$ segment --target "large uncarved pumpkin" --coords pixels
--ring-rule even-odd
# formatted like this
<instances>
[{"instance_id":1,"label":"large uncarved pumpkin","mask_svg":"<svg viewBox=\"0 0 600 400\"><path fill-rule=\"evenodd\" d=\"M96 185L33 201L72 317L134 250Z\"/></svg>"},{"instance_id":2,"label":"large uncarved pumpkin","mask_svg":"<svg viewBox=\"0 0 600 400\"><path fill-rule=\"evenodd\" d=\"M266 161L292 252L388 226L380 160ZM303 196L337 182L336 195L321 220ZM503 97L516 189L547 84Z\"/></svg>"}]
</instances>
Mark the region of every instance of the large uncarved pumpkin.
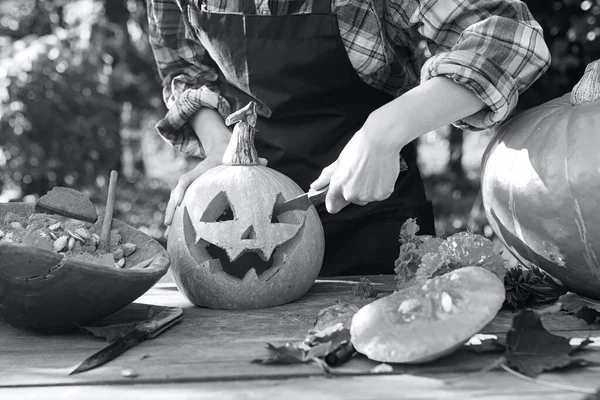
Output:
<instances>
[{"instance_id":1,"label":"large uncarved pumpkin","mask_svg":"<svg viewBox=\"0 0 600 400\"><path fill-rule=\"evenodd\" d=\"M261 308L287 303L300 298L310 289L319 274L324 254L324 235L321 221L314 207L305 210L292 210L273 216L274 205L302 194L302 189L288 177L268 167L259 165L254 143L254 104L249 105L228 119L237 122L228 148L223 158L223 164L208 171L190 185L182 202L175 214L168 240L168 250L172 259L172 272L178 288L195 305L220 309L238 309Z\"/></svg>"},{"instance_id":2,"label":"large uncarved pumpkin","mask_svg":"<svg viewBox=\"0 0 600 400\"><path fill-rule=\"evenodd\" d=\"M423 285L416 285L397 291L390 295L375 301L363 307L354 315L351 325L351 341L357 351L376 361L399 363L418 363L431 361L450 353L462 345L472 336L477 333L494 318L505 300L505 290L502 282L492 273L481 267L464 267L431 279Z\"/></svg>"},{"instance_id":3,"label":"large uncarved pumpkin","mask_svg":"<svg viewBox=\"0 0 600 400\"><path fill-rule=\"evenodd\" d=\"M484 208L491 227L513 255L526 265L536 265L560 280L570 291L600 300L600 213L598 207L600 203L600 65L596 62L589 65L583 78L570 93L517 115L502 126L493 137L484 155L482 167L482 195Z\"/></svg>"}]
</instances>

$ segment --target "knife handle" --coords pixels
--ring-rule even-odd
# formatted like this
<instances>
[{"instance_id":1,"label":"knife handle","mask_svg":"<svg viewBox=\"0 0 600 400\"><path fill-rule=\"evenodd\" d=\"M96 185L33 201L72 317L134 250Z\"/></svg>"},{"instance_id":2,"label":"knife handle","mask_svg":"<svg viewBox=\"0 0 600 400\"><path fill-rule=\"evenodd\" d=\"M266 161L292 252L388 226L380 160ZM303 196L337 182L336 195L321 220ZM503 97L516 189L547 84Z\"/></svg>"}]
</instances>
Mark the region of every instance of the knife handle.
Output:
<instances>
[{"instance_id":1,"label":"knife handle","mask_svg":"<svg viewBox=\"0 0 600 400\"><path fill-rule=\"evenodd\" d=\"M181 320L183 313L181 308L170 307L157 314L152 318L139 324L137 327L138 330L148 332L147 338L151 339L154 338L173 325Z\"/></svg>"},{"instance_id":2,"label":"knife handle","mask_svg":"<svg viewBox=\"0 0 600 400\"><path fill-rule=\"evenodd\" d=\"M311 188L307 194L307 196L311 203L316 206L321 204L324 203L329 189L329 185L319 189L313 190Z\"/></svg>"}]
</instances>

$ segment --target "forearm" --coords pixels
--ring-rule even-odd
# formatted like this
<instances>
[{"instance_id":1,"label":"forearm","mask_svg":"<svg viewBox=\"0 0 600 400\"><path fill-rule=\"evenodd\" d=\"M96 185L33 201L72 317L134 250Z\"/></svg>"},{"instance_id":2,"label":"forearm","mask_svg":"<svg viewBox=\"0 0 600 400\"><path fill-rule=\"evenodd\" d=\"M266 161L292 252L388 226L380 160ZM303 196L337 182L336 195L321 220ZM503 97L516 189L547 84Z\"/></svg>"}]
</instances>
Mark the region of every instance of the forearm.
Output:
<instances>
[{"instance_id":1,"label":"forearm","mask_svg":"<svg viewBox=\"0 0 600 400\"><path fill-rule=\"evenodd\" d=\"M194 131L203 147L206 156L213 155L220 157L227 147L231 134L219 113L215 110L210 108L204 107L190 118L190 122Z\"/></svg>"},{"instance_id":2,"label":"forearm","mask_svg":"<svg viewBox=\"0 0 600 400\"><path fill-rule=\"evenodd\" d=\"M439 76L430 79L376 110L371 114L362 129L369 139L373 139L383 147L398 152L408 143L426 133L471 115L484 108L485 104L474 92L446 77Z\"/></svg>"}]
</instances>

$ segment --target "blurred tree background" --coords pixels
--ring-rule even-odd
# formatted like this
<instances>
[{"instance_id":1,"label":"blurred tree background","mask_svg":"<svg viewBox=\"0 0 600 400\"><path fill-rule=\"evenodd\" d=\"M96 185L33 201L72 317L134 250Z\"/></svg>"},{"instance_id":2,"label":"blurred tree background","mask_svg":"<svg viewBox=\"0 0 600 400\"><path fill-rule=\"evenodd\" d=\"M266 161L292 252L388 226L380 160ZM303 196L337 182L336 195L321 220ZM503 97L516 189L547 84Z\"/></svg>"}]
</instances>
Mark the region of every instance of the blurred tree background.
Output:
<instances>
[{"instance_id":1,"label":"blurred tree background","mask_svg":"<svg viewBox=\"0 0 600 400\"><path fill-rule=\"evenodd\" d=\"M85 192L102 212L107 189L107 178L111 169L117 169L120 173L115 217L128 223L164 242L163 216L170 190L181 173L198 161L182 156L164 142L154 130L154 125L164 113L160 84L148 42L145 0L0 0L0 197L0 201L23 200L32 201L56 185L69 186ZM445 236L459 230L469 229L491 236L479 199L479 163L491 132L468 132L449 127L425 135L419 142L419 153L428 192L434 202L438 235ZM588 62L600 58L600 0L527 0L530 9L543 28L553 59L549 71L520 98L518 110L526 109L568 92L581 76Z\"/></svg>"}]
</instances>

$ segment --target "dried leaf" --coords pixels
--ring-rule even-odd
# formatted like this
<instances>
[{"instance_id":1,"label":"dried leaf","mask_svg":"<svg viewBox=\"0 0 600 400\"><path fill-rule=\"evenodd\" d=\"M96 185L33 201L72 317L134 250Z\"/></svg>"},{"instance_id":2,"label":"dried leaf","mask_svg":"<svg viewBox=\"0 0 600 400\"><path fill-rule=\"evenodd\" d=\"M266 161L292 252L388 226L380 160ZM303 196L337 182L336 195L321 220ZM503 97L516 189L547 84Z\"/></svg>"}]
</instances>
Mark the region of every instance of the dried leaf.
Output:
<instances>
[{"instance_id":1,"label":"dried leaf","mask_svg":"<svg viewBox=\"0 0 600 400\"><path fill-rule=\"evenodd\" d=\"M580 296L573 293L567 293L562 296L558 300L561 304L562 309L568 313L574 315L590 324L592 324L600 318L600 302L595 300Z\"/></svg>"},{"instance_id":2,"label":"dried leaf","mask_svg":"<svg viewBox=\"0 0 600 400\"><path fill-rule=\"evenodd\" d=\"M361 277L357 283L353 285L351 292L354 295L364 300L371 298L376 296L378 292L375 289L369 279L365 277Z\"/></svg>"},{"instance_id":3,"label":"dried leaf","mask_svg":"<svg viewBox=\"0 0 600 400\"><path fill-rule=\"evenodd\" d=\"M573 366L582 365L582 360L576 359L571 356L573 349L567 338L551 334L544 328L539 315L531 310L523 310L514 317L512 326L507 335L506 342L507 349L505 355L507 362L509 366L530 377L535 377L544 371Z\"/></svg>"},{"instance_id":4,"label":"dried leaf","mask_svg":"<svg viewBox=\"0 0 600 400\"><path fill-rule=\"evenodd\" d=\"M330 343L334 347L338 345L339 343L350 340L350 333L349 328L344 327L342 323L337 324L329 327L321 331L311 330L308 335L302 343L306 346L310 347L318 343Z\"/></svg>"},{"instance_id":5,"label":"dried leaf","mask_svg":"<svg viewBox=\"0 0 600 400\"><path fill-rule=\"evenodd\" d=\"M309 351L302 349L291 343L287 343L282 346L275 346L267 342L266 347L269 352L269 357L262 359L256 359L251 361L252 363L267 364L296 364L305 363L313 361L314 356L311 354L309 357Z\"/></svg>"},{"instance_id":6,"label":"dried leaf","mask_svg":"<svg viewBox=\"0 0 600 400\"><path fill-rule=\"evenodd\" d=\"M341 323L346 327L349 328L351 323L352 318L359 309L356 305L349 303L339 302L331 306L321 309L318 313L315 321L314 330L319 331L323 330L331 326Z\"/></svg>"}]
</instances>

